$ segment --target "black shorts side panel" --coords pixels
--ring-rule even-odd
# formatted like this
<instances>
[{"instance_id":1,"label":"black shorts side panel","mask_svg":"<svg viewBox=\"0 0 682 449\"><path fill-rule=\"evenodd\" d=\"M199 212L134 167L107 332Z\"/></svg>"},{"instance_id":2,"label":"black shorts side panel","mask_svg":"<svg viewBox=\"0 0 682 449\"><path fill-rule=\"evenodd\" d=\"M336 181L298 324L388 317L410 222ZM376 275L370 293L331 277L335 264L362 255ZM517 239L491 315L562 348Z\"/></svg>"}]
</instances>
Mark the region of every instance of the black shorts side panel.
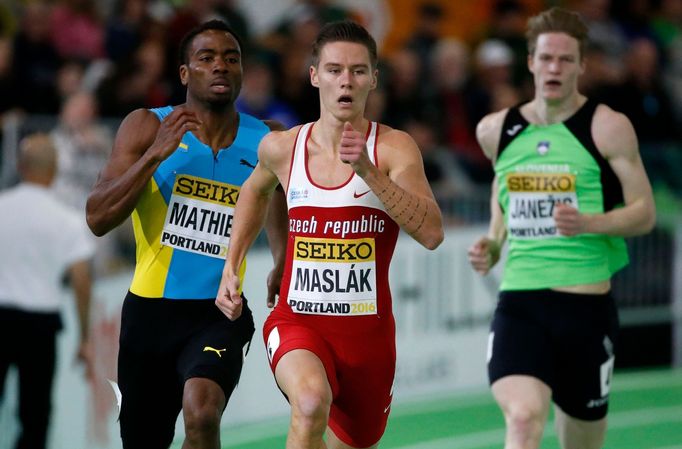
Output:
<instances>
[{"instance_id":1,"label":"black shorts side panel","mask_svg":"<svg viewBox=\"0 0 682 449\"><path fill-rule=\"evenodd\" d=\"M223 390L227 402L239 381L244 359L255 330L252 314L245 300L241 317L231 323L214 304L215 311L220 315L217 321L192 336L187 342L178 360L177 369L182 376L183 382L190 378L197 377L211 379L220 385Z\"/></svg>"},{"instance_id":2,"label":"black shorts side panel","mask_svg":"<svg viewBox=\"0 0 682 449\"><path fill-rule=\"evenodd\" d=\"M524 374L538 378L550 387L555 404L571 416L585 420L599 420L607 414L608 396L615 355L618 326L617 312L611 295L584 295L563 293L549 290L501 292L491 328L491 343L488 367L490 384L507 375Z\"/></svg>"}]
</instances>

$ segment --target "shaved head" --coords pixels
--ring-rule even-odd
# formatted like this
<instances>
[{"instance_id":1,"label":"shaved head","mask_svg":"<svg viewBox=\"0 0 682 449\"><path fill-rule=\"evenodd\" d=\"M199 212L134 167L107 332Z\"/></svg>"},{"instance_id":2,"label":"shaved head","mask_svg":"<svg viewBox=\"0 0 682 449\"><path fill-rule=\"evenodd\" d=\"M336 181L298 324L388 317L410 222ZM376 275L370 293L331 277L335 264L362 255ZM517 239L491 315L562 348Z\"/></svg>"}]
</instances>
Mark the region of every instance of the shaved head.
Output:
<instances>
[{"instance_id":1,"label":"shaved head","mask_svg":"<svg viewBox=\"0 0 682 449\"><path fill-rule=\"evenodd\" d=\"M54 176L57 166L57 159L56 150L53 142L49 135L42 133L36 133L25 137L20 143L18 163L18 168L24 180L49 184Z\"/></svg>"}]
</instances>

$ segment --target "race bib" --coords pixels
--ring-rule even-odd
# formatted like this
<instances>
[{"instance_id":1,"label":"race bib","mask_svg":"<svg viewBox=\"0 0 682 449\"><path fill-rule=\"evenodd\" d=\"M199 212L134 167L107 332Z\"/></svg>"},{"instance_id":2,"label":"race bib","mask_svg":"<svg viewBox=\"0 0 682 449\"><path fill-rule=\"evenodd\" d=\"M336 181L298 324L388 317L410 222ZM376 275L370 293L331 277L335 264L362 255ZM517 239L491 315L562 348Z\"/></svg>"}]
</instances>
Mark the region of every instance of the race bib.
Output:
<instances>
[{"instance_id":1,"label":"race bib","mask_svg":"<svg viewBox=\"0 0 682 449\"><path fill-rule=\"evenodd\" d=\"M161 244L178 250L191 252L217 258L225 259L228 248L234 213L234 209L240 190L238 186L187 175L178 175L175 180L165 219L161 240Z\"/></svg>"},{"instance_id":2,"label":"race bib","mask_svg":"<svg viewBox=\"0 0 682 449\"><path fill-rule=\"evenodd\" d=\"M291 282L288 295L288 303L294 313L322 315L345 316L373 315L377 313L375 242L374 238L350 239L331 239L300 237L295 237Z\"/></svg>"},{"instance_id":3,"label":"race bib","mask_svg":"<svg viewBox=\"0 0 682 449\"><path fill-rule=\"evenodd\" d=\"M578 203L576 191L576 175L566 173L514 173L507 176L506 182L509 195L508 219L507 224L510 236L519 239L540 239L556 237L558 233L553 215L555 204L563 203L578 209Z\"/></svg>"}]
</instances>

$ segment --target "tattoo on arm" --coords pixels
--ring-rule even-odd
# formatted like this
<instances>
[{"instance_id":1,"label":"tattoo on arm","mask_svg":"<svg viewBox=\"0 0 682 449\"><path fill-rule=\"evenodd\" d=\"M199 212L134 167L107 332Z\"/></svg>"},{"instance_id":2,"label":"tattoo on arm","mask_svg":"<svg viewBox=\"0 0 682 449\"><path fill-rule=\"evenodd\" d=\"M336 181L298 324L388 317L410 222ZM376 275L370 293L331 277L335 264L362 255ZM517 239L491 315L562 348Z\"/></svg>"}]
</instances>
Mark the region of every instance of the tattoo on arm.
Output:
<instances>
[{"instance_id":1,"label":"tattoo on arm","mask_svg":"<svg viewBox=\"0 0 682 449\"><path fill-rule=\"evenodd\" d=\"M386 185L377 196L385 206L388 213L408 234L415 234L421 230L428 214L429 207L428 202L406 191L388 179ZM408 218L409 210L412 211Z\"/></svg>"}]
</instances>

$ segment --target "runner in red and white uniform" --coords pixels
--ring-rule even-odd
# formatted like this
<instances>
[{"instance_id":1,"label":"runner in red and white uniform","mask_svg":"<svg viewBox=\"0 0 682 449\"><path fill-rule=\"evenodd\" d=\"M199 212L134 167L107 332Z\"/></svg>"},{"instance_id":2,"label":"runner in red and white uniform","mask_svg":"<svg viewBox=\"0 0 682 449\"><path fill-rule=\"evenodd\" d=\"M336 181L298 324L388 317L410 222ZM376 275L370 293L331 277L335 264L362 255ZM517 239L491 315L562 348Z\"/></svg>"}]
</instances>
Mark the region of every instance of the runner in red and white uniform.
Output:
<instances>
[{"instance_id":1,"label":"runner in red and white uniform","mask_svg":"<svg viewBox=\"0 0 682 449\"><path fill-rule=\"evenodd\" d=\"M261 141L258 166L243 186L236 208L232 239L216 303L228 317L240 308L239 266L264 221L268 199L278 183L286 187L289 222L287 253L274 256L282 276L279 302L264 324L264 336L270 361L278 385L291 404L291 421L286 448L291 449L326 448L335 449L376 447L384 431L389 411L395 370L395 330L388 279L389 266L400 227L429 250L438 246L443 238L441 214L426 179L419 150L409 135L363 118L367 96L377 83L375 42L365 29L352 22L336 22L323 27L313 47L313 64L310 69L311 83L320 89L321 119L283 132L272 132ZM274 295L269 295L269 307L274 303Z\"/></svg>"}]
</instances>

